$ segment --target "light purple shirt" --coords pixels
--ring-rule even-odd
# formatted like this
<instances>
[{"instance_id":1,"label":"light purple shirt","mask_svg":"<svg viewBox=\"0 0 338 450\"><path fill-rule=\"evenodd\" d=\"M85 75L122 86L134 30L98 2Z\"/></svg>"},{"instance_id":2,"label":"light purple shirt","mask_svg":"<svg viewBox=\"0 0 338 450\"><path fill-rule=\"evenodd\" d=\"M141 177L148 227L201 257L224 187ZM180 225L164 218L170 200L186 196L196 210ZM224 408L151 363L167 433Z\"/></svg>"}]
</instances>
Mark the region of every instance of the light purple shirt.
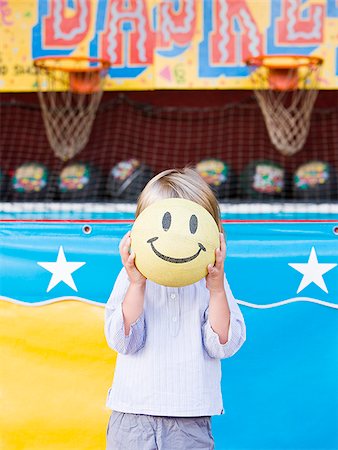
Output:
<instances>
[{"instance_id":1,"label":"light purple shirt","mask_svg":"<svg viewBox=\"0 0 338 450\"><path fill-rule=\"evenodd\" d=\"M230 321L229 338L227 344L220 344L218 335L211 328L208 318L208 309L210 297L205 278L194 284L180 288L163 287L147 279L146 284L143 313L131 327L129 335L125 337L122 309L122 303L129 285L127 274L123 267L117 279L106 307L105 332L108 345L118 353L113 383L108 395L107 406L113 410L130 413L166 416L180 416L184 417L195 416L218 415L223 413L221 386L221 366L220 359L229 357L236 353L245 341L246 329L242 314L232 294L226 278L224 278L225 291L230 310Z\"/></svg>"}]
</instances>

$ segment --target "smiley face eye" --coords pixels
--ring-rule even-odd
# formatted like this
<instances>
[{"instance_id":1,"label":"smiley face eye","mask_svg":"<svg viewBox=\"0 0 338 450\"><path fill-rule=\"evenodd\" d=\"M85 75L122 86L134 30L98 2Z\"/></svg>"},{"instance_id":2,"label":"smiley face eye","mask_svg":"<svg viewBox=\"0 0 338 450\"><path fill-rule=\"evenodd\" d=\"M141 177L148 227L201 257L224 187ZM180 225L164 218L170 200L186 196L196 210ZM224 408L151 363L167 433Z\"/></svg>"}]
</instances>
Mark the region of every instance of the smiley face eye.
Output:
<instances>
[{"instance_id":1,"label":"smiley face eye","mask_svg":"<svg viewBox=\"0 0 338 450\"><path fill-rule=\"evenodd\" d=\"M167 211L163 216L162 221L162 226L164 231L168 231L171 225L171 216L170 212Z\"/></svg>"},{"instance_id":2,"label":"smiley face eye","mask_svg":"<svg viewBox=\"0 0 338 450\"><path fill-rule=\"evenodd\" d=\"M190 218L189 224L190 230L191 233L194 234L196 233L198 225L198 220L196 216L194 215L193 214Z\"/></svg>"}]
</instances>

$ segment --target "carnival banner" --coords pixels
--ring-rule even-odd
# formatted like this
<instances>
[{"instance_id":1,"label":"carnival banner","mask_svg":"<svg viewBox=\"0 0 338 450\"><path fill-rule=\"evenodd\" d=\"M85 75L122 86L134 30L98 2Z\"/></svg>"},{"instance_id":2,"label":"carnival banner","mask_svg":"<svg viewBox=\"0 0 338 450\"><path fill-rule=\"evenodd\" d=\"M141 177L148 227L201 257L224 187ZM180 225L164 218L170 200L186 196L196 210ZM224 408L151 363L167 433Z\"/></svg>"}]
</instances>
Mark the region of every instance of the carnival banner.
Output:
<instances>
[{"instance_id":1,"label":"carnival banner","mask_svg":"<svg viewBox=\"0 0 338 450\"><path fill-rule=\"evenodd\" d=\"M104 308L121 267L118 247L121 238L132 225L131 219L81 221L47 220L6 220L0 226L1 263L0 290L0 352L2 356L0 374L1 409L0 414L0 448L8 450L101 450L105 448L105 434L110 412L106 406L106 397L114 375L116 353L108 347L104 334ZM222 360L222 389L225 412L212 418L216 450L328 449L338 449L337 412L338 408L337 345L338 305L338 249L333 220L309 220L307 215L293 222L251 220L243 214L242 220L224 222L227 238L227 254L225 269L231 287L245 318L247 329L247 340L239 353L230 359ZM174 353L164 370L169 370L178 355Z\"/></svg>"},{"instance_id":2,"label":"carnival banner","mask_svg":"<svg viewBox=\"0 0 338 450\"><path fill-rule=\"evenodd\" d=\"M35 91L37 87L32 60L44 56L88 56L108 59L111 63L105 89L111 90L186 89L252 89L244 60L251 55L266 54L316 55L325 58L320 80L320 89L338 89L338 0L116 0L0 0L0 37L2 44L0 51L0 91Z\"/></svg>"}]
</instances>

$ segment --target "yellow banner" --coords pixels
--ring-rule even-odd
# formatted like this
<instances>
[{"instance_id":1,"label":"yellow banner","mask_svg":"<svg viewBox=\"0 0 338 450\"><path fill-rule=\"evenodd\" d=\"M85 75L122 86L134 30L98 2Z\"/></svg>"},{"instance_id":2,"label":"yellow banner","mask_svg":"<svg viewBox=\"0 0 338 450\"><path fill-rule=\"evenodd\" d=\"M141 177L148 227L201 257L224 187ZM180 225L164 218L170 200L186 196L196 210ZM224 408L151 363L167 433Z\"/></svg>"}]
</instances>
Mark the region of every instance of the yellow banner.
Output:
<instances>
[{"instance_id":1,"label":"yellow banner","mask_svg":"<svg viewBox=\"0 0 338 450\"><path fill-rule=\"evenodd\" d=\"M111 411L105 407L107 392L112 383L116 354L107 346L104 335L104 308L79 301L64 301L41 306L30 306L14 304L7 301L0 301L0 338L1 366L0 375L1 397L0 422L0 448L9 450L26 449L32 450L73 449L104 449L108 419Z\"/></svg>"},{"instance_id":2,"label":"yellow banner","mask_svg":"<svg viewBox=\"0 0 338 450\"><path fill-rule=\"evenodd\" d=\"M105 90L187 89L250 89L249 69L244 62L247 57L262 54L274 55L278 54L315 55L324 58L319 87L323 89L338 89L338 4L335 0L205 0L94 0L0 0L0 39L2 43L0 57L0 91L33 91L37 89L36 76L32 63L33 59L49 56L88 56L107 59L111 62Z\"/></svg>"}]
</instances>

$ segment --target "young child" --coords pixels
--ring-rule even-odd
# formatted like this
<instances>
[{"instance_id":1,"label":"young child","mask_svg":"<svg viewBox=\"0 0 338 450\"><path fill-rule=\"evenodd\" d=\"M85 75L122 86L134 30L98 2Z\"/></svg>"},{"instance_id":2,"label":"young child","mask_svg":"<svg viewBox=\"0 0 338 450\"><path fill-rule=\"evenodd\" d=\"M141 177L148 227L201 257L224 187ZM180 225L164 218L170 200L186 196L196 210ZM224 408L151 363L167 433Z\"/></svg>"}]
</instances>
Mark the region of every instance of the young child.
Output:
<instances>
[{"instance_id":1,"label":"young child","mask_svg":"<svg viewBox=\"0 0 338 450\"><path fill-rule=\"evenodd\" d=\"M214 265L209 264L207 276L195 284L178 288L165 287L146 279L137 269L134 263L135 254L130 253L130 231L123 238L119 246L123 267L117 279L106 307L105 332L109 346L118 352L113 384L108 396L107 405L112 411L107 430L107 450L210 450L215 448L211 431L210 416L223 414L221 387L221 359L230 357L237 352L245 340L246 334L244 319L230 289L224 273L224 262L226 250L218 203L208 184L192 169L181 170L166 170L151 179L140 195L137 206L136 217L148 206L157 200L175 197L191 200L201 205L213 216L220 230L220 246L216 251L216 260Z\"/></svg>"}]
</instances>

